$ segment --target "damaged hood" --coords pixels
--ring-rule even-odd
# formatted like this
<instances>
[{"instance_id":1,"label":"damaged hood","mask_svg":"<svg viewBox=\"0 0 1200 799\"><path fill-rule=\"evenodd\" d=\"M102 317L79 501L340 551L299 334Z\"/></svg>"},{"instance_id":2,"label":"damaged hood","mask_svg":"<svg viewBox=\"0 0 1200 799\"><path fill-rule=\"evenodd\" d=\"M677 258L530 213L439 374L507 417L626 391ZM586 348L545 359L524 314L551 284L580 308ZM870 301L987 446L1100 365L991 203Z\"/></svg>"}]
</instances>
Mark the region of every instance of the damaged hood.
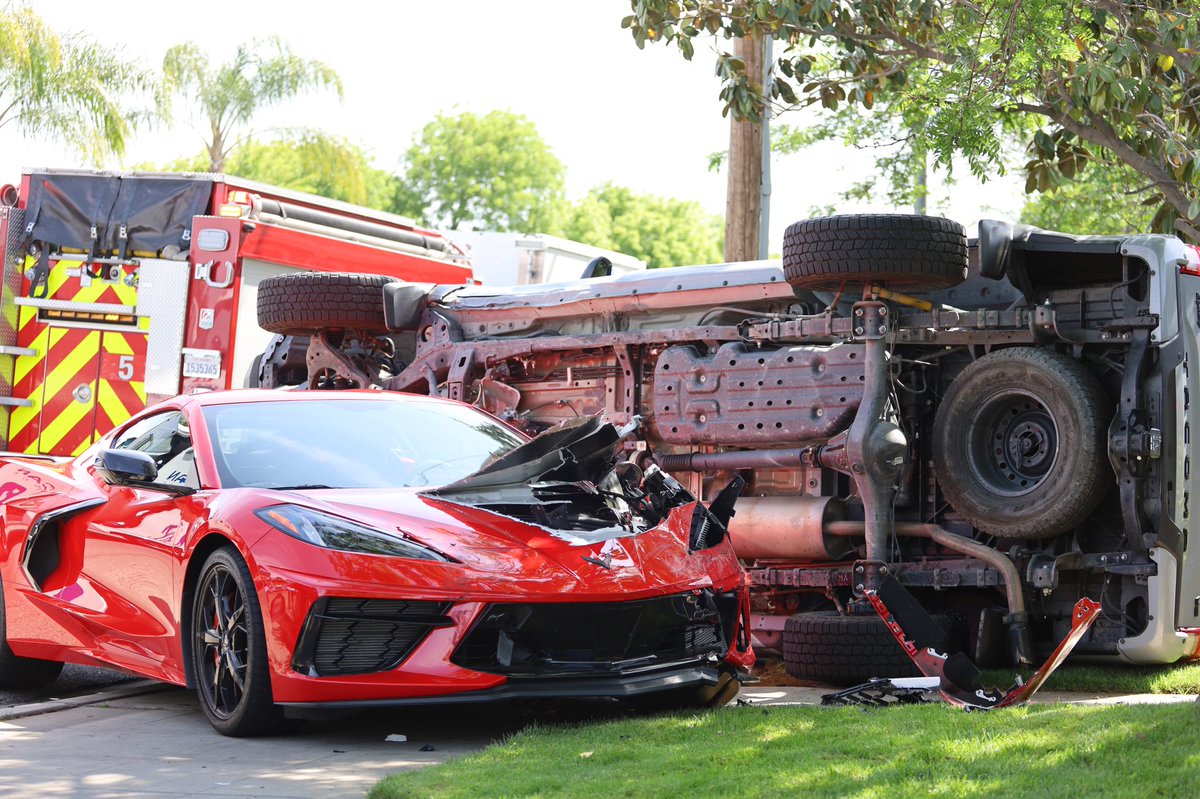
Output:
<instances>
[{"instance_id":1,"label":"damaged hood","mask_svg":"<svg viewBox=\"0 0 1200 799\"><path fill-rule=\"evenodd\" d=\"M422 493L438 496L449 496L487 492L514 486L527 487L533 483L554 482L598 482L614 467L620 445L620 435L614 427L597 417L587 417L568 421L547 430L528 442L512 450L468 477Z\"/></svg>"}]
</instances>

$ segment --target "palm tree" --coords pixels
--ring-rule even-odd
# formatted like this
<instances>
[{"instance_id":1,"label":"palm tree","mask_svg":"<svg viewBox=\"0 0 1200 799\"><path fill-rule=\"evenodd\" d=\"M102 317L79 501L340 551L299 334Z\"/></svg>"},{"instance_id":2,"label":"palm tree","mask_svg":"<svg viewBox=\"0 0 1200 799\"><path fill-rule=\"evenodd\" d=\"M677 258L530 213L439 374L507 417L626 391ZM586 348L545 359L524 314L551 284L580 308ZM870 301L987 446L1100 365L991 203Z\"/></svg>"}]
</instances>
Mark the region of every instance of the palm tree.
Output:
<instances>
[{"instance_id":1,"label":"palm tree","mask_svg":"<svg viewBox=\"0 0 1200 799\"><path fill-rule=\"evenodd\" d=\"M212 67L201 47L191 42L171 47L163 60L164 98L168 102L171 95L178 94L197 103L207 122L209 133L204 142L209 156L211 172L222 172L228 153L243 140L229 140L237 128L247 126L255 113L263 108L295 96L305 89L327 86L335 88L340 99L343 95L341 79L330 67L321 62L297 57L277 36L240 45L232 61ZM169 103L164 101L164 109L169 113Z\"/></svg>"},{"instance_id":2,"label":"palm tree","mask_svg":"<svg viewBox=\"0 0 1200 799\"><path fill-rule=\"evenodd\" d=\"M0 11L0 128L10 124L27 136L44 136L67 142L97 162L107 153L122 154L134 124L147 118L146 114L124 110L133 92L149 90L154 82L149 73L121 59L118 53L77 34L57 34L38 15L25 5L8 5Z\"/></svg>"}]
</instances>

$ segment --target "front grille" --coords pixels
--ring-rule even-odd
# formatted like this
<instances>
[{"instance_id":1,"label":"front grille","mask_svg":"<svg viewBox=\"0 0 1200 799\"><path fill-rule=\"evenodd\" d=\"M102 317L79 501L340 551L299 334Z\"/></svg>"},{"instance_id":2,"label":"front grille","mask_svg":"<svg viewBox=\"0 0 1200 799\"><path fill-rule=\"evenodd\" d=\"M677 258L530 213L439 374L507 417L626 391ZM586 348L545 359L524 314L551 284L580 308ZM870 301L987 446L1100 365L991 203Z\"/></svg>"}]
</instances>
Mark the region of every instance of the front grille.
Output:
<instances>
[{"instance_id":1,"label":"front grille","mask_svg":"<svg viewBox=\"0 0 1200 799\"><path fill-rule=\"evenodd\" d=\"M293 669L308 676L325 676L372 673L394 669L402 663L433 629L452 625L451 621L445 614L450 604L424 601L342 598L322 598L315 603L303 628L293 660Z\"/></svg>"},{"instance_id":2,"label":"front grille","mask_svg":"<svg viewBox=\"0 0 1200 799\"><path fill-rule=\"evenodd\" d=\"M569 676L619 674L655 666L725 656L736 620L737 606L736 596L705 590L643 600L603 603L494 604L488 607L454 652L450 661L464 668L513 676Z\"/></svg>"}]
</instances>

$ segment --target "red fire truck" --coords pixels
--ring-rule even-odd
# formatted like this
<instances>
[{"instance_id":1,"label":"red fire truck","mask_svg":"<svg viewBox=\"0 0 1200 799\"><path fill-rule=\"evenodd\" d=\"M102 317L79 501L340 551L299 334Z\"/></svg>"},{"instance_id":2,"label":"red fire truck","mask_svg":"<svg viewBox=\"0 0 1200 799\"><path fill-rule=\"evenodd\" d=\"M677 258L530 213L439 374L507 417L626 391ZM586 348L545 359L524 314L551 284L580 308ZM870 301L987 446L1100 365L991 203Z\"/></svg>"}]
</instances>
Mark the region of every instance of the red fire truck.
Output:
<instances>
[{"instance_id":1,"label":"red fire truck","mask_svg":"<svg viewBox=\"0 0 1200 799\"><path fill-rule=\"evenodd\" d=\"M0 187L0 242L4 243L0 304L0 449L33 454L75 455L102 434L146 405L177 393L241 386L271 336L258 327L255 316L258 283L265 278L302 270L376 274L416 281L458 284L471 281L471 272L465 255L440 235L394 215L222 175L36 170L23 174L20 187Z\"/></svg>"}]
</instances>

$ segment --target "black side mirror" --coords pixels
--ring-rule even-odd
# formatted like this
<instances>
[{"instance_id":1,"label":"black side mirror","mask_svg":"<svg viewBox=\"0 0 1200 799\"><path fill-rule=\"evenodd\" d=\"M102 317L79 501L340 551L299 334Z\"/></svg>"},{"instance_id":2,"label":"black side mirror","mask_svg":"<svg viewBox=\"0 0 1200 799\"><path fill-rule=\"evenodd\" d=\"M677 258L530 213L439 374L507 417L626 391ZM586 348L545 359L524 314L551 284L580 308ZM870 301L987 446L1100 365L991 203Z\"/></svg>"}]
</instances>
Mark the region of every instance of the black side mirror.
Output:
<instances>
[{"instance_id":1,"label":"black side mirror","mask_svg":"<svg viewBox=\"0 0 1200 799\"><path fill-rule=\"evenodd\" d=\"M1014 237L1014 230L1012 224L994 220L980 220L978 241L979 255L979 272L982 277L997 280L1004 276L1012 259L1012 244Z\"/></svg>"},{"instance_id":2,"label":"black side mirror","mask_svg":"<svg viewBox=\"0 0 1200 799\"><path fill-rule=\"evenodd\" d=\"M590 261L587 265L580 279L589 279L599 277L607 277L612 275L613 266L610 260L603 256L598 256Z\"/></svg>"},{"instance_id":3,"label":"black side mirror","mask_svg":"<svg viewBox=\"0 0 1200 799\"><path fill-rule=\"evenodd\" d=\"M157 477L157 466L150 456L140 451L117 449L104 449L99 452L94 463L97 473L110 485L124 485L140 483L152 483Z\"/></svg>"},{"instance_id":4,"label":"black side mirror","mask_svg":"<svg viewBox=\"0 0 1200 799\"><path fill-rule=\"evenodd\" d=\"M407 331L416 330L419 325L422 314L428 304L434 285L425 283L392 282L383 287L383 307L386 327L392 331Z\"/></svg>"}]
</instances>

